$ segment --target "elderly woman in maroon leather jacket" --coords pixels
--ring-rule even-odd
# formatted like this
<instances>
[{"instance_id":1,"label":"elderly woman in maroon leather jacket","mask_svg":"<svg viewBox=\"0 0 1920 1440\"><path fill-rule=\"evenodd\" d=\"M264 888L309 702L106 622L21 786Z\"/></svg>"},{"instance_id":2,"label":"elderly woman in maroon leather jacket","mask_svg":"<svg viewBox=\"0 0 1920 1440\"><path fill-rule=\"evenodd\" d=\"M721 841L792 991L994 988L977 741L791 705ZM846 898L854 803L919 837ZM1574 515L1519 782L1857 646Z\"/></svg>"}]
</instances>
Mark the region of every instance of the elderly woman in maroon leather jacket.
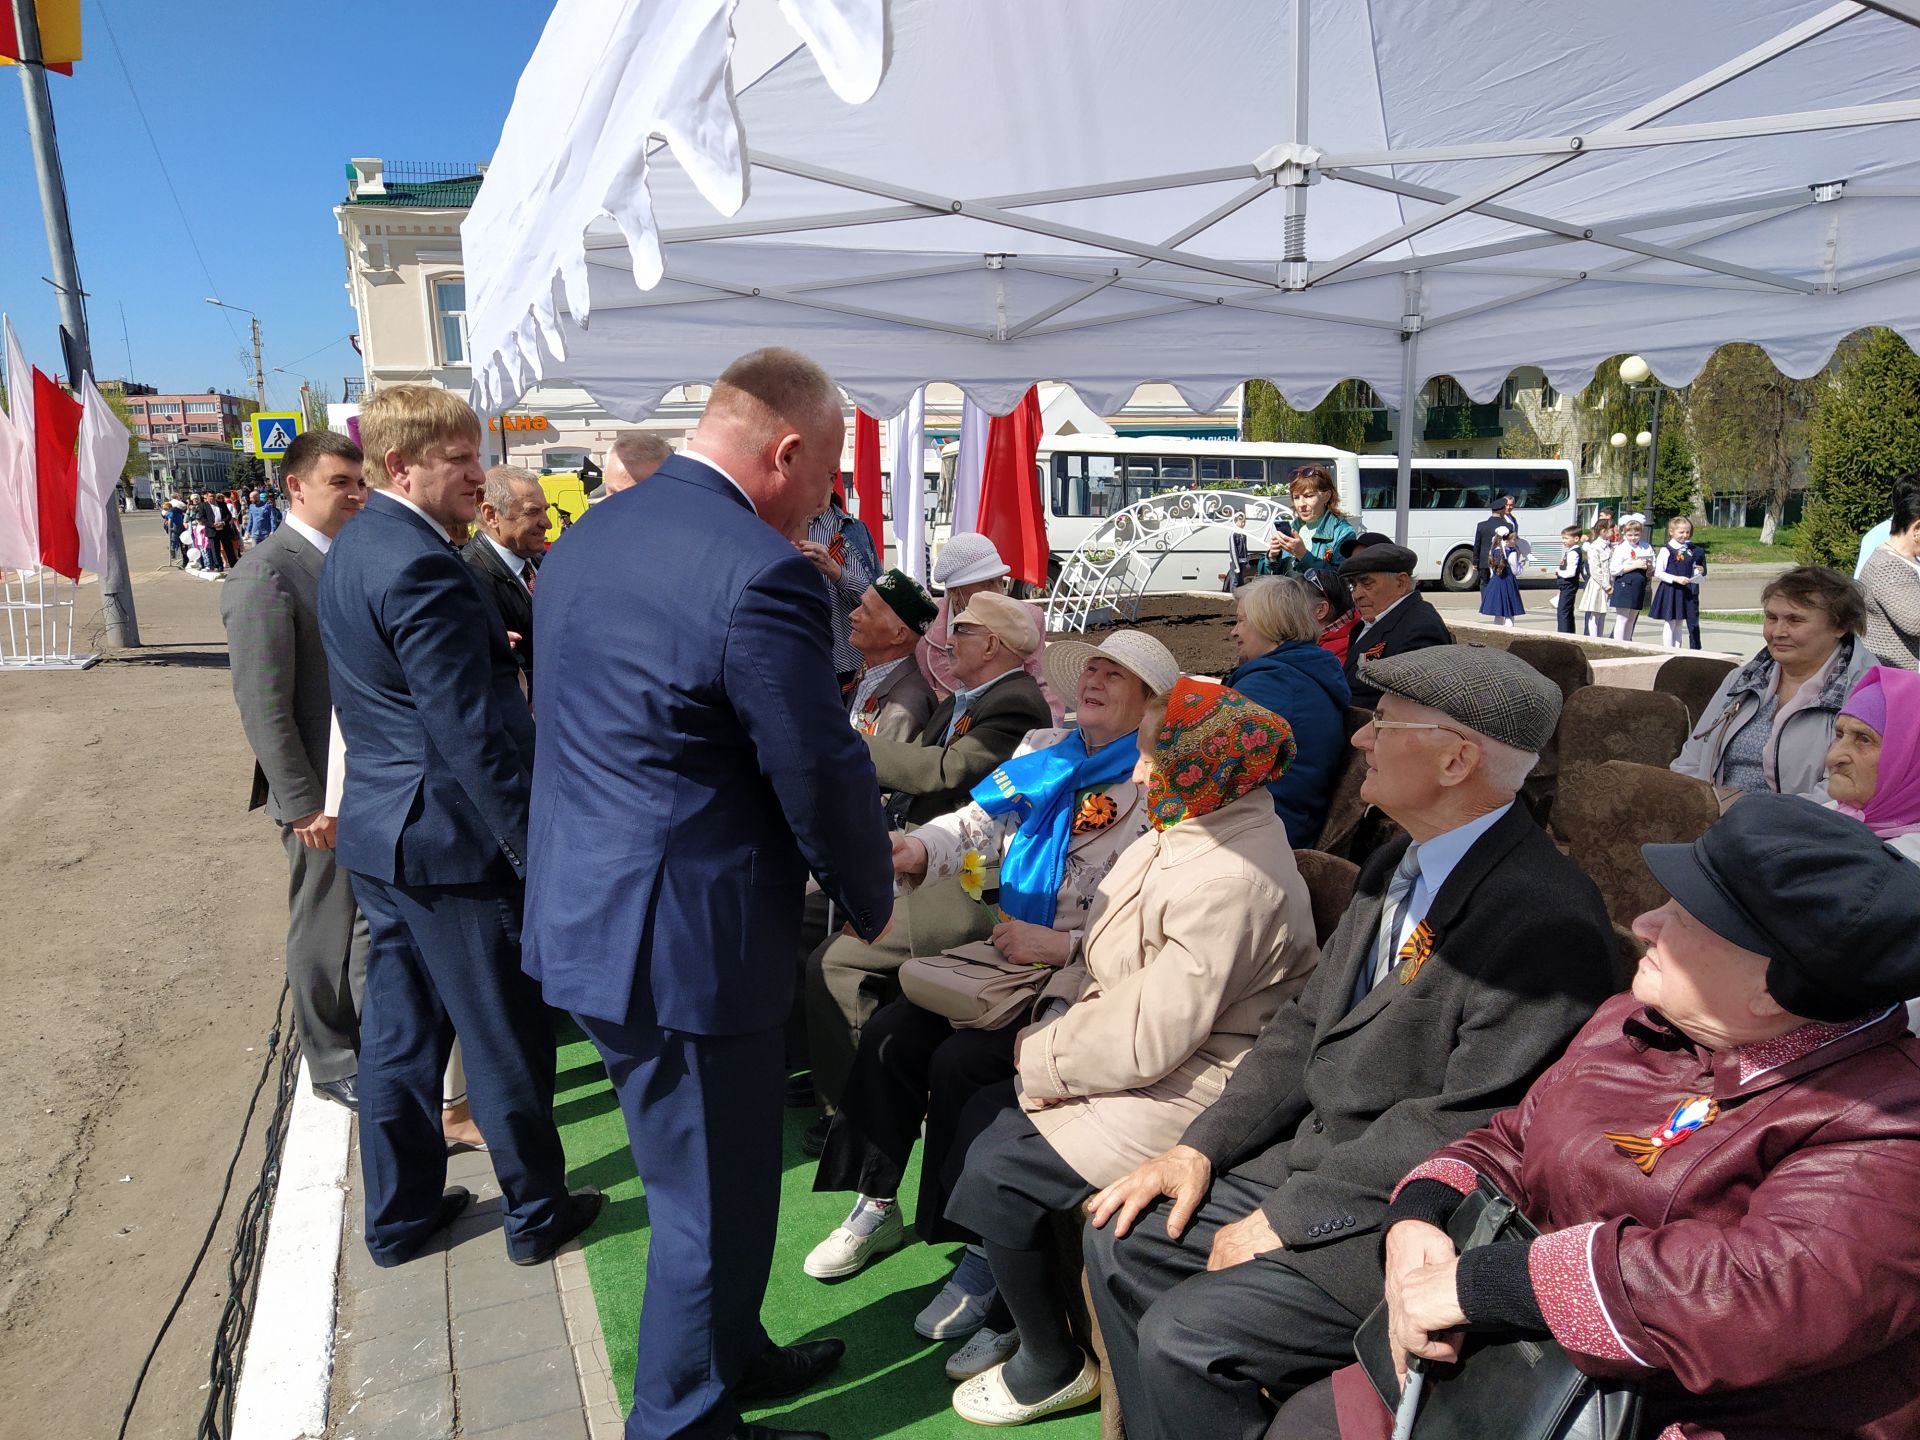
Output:
<instances>
[{"instance_id":1,"label":"elderly woman in maroon leather jacket","mask_svg":"<svg viewBox=\"0 0 1920 1440\"><path fill-rule=\"evenodd\" d=\"M1396 1358L1452 1359L1464 1324L1548 1333L1587 1375L1643 1383L1647 1437L1675 1440L1779 1440L1823 1436L1894 1440L1920 1435L1920 1053L1900 1001L1920 991L1920 873L1855 821L1800 798L1749 794L1694 846L1645 846L1648 864L1675 899L1634 924L1647 947L1629 995L1607 1002L1518 1106L1430 1158L1403 1180L1387 1217L1386 1294ZM1355 1368L1288 1404L1269 1436L1329 1435L1386 1437L1392 1418ZM1480 1176L1492 1181L1544 1232L1537 1241L1480 1247L1460 1258L1441 1226Z\"/></svg>"}]
</instances>

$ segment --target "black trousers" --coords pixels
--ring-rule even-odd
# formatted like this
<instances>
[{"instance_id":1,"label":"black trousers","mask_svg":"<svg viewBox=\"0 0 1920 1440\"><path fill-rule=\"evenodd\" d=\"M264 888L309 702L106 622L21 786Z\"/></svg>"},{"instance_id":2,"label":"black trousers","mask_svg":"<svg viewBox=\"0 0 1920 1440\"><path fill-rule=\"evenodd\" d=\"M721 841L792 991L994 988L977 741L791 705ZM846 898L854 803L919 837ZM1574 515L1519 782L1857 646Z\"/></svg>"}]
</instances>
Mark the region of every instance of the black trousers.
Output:
<instances>
[{"instance_id":1,"label":"black trousers","mask_svg":"<svg viewBox=\"0 0 1920 1440\"><path fill-rule=\"evenodd\" d=\"M1215 1178L1210 1195L1179 1240L1170 1239L1165 1228L1166 1202L1141 1217L1126 1239L1114 1240L1112 1226L1085 1229L1084 1250L1091 1292L1130 1440L1262 1440L1273 1418L1275 1404L1353 1360L1352 1338L1362 1320L1283 1260L1265 1255L1215 1273L1205 1270L1214 1238L1221 1228L1247 1216L1270 1196L1270 1188L1229 1174Z\"/></svg>"},{"instance_id":2,"label":"black trousers","mask_svg":"<svg viewBox=\"0 0 1920 1440\"><path fill-rule=\"evenodd\" d=\"M1576 633L1575 609L1580 586L1562 581L1558 587L1556 626L1558 632L1568 634Z\"/></svg>"},{"instance_id":3,"label":"black trousers","mask_svg":"<svg viewBox=\"0 0 1920 1440\"><path fill-rule=\"evenodd\" d=\"M973 1242L975 1235L945 1220L954 1157L964 1158L970 1145L1001 1107L970 1107L977 1094L1006 1085L1014 1077L1013 1049L1017 1025L990 1031L960 1029L902 997L879 1009L865 1027L841 1103L816 1172L815 1191L853 1191L881 1198L896 1196L924 1120L925 1148L915 1215L916 1232L928 1243Z\"/></svg>"},{"instance_id":4,"label":"black trousers","mask_svg":"<svg viewBox=\"0 0 1920 1440\"><path fill-rule=\"evenodd\" d=\"M367 1246L376 1260L391 1261L414 1250L434 1225L446 1177L446 1144L441 1125L443 1075L456 1032L460 1038L473 1117L486 1137L488 1153L503 1193L503 1227L509 1254L532 1254L571 1216L564 1157L553 1116L556 1045L539 988L520 968L520 882L506 871L498 881L444 886L401 885L352 872L352 889L369 928L357 1078Z\"/></svg>"},{"instance_id":5,"label":"black trousers","mask_svg":"<svg viewBox=\"0 0 1920 1440\"><path fill-rule=\"evenodd\" d=\"M977 1096L968 1119L978 1124L983 1114L988 1117L965 1154L949 1157L951 1181L947 1210L949 1219L984 1240L1013 1248L1034 1249L1045 1244L1052 1214L1076 1208L1095 1191L1053 1147L1018 1106L1011 1082Z\"/></svg>"}]
</instances>

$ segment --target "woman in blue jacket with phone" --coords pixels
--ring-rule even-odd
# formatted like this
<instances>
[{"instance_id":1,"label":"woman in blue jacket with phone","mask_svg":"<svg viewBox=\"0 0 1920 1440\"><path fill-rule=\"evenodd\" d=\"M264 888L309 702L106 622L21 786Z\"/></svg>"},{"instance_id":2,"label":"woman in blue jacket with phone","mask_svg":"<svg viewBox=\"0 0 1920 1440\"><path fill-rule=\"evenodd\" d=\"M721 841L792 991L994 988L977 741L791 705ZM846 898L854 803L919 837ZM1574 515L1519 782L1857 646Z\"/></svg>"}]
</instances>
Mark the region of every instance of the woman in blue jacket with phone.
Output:
<instances>
[{"instance_id":1,"label":"woman in blue jacket with phone","mask_svg":"<svg viewBox=\"0 0 1920 1440\"><path fill-rule=\"evenodd\" d=\"M1340 512L1338 492L1331 469L1316 463L1294 470L1290 480L1290 502L1294 511L1294 521L1278 521L1265 558L1258 565L1259 574L1296 576L1313 569L1336 569L1345 557L1343 548L1358 535L1355 526Z\"/></svg>"}]
</instances>

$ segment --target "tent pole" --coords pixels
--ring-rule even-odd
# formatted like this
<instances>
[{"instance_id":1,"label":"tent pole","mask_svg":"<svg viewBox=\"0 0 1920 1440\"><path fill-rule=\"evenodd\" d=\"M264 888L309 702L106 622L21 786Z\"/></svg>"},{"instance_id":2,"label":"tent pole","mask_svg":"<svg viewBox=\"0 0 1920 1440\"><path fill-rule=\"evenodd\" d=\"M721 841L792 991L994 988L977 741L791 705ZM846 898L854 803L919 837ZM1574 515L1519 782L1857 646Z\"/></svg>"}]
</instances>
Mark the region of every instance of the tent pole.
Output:
<instances>
[{"instance_id":1,"label":"tent pole","mask_svg":"<svg viewBox=\"0 0 1920 1440\"><path fill-rule=\"evenodd\" d=\"M1308 177L1295 167L1286 167L1292 178L1285 186L1282 275L1285 288L1295 291L1306 290L1310 274L1306 248L1307 230L1306 197ZM1291 56L1292 110L1289 141L1296 146L1304 146L1308 139L1310 26L1311 0L1293 0L1291 35Z\"/></svg>"},{"instance_id":2,"label":"tent pole","mask_svg":"<svg viewBox=\"0 0 1920 1440\"><path fill-rule=\"evenodd\" d=\"M1402 395L1396 434L1397 472L1396 491L1395 544L1407 545L1411 496L1411 464L1414 426L1418 400L1418 342L1422 321L1420 272L1414 270L1406 275L1406 299L1402 330Z\"/></svg>"}]
</instances>

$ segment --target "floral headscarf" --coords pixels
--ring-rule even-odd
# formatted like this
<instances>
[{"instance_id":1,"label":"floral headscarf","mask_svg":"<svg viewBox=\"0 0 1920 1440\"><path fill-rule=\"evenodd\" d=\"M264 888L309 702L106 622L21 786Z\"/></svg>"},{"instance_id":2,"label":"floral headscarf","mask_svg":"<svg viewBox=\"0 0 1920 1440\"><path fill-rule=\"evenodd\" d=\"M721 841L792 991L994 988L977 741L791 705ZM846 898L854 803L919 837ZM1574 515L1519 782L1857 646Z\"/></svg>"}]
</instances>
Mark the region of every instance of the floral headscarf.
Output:
<instances>
[{"instance_id":1,"label":"floral headscarf","mask_svg":"<svg viewBox=\"0 0 1920 1440\"><path fill-rule=\"evenodd\" d=\"M1881 737L1875 792L1863 810L1839 803L1836 808L1859 819L1884 840L1920 832L1920 674L1877 665L1861 675L1841 713L1858 720Z\"/></svg>"},{"instance_id":2,"label":"floral headscarf","mask_svg":"<svg viewBox=\"0 0 1920 1440\"><path fill-rule=\"evenodd\" d=\"M1147 799L1149 819L1155 830L1165 830L1185 819L1207 815L1280 777L1294 761L1298 749L1288 721L1218 683L1183 677L1170 693L1165 720L1156 734Z\"/></svg>"}]
</instances>

